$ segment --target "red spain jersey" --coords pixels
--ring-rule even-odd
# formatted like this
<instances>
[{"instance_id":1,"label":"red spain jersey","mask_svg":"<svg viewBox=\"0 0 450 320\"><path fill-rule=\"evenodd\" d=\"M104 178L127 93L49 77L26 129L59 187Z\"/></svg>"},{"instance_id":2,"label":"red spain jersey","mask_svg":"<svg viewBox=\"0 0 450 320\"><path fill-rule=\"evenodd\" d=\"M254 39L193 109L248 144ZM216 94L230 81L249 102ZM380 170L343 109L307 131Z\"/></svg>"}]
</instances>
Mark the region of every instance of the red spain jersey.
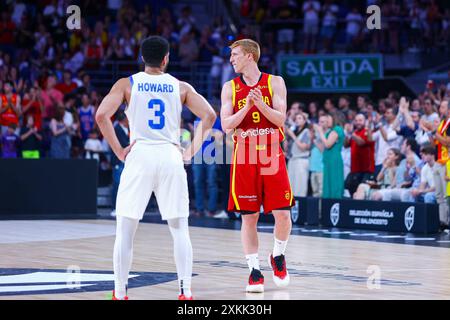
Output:
<instances>
[{"instance_id":1,"label":"red spain jersey","mask_svg":"<svg viewBox=\"0 0 450 320\"><path fill-rule=\"evenodd\" d=\"M18 125L19 123L19 118L11 107L4 112L0 115L0 125L4 126L8 126L12 124ZM8 101L6 95L2 95L1 97L2 107L3 108L7 107L8 105ZM11 99L11 103L16 106L17 100L17 94L13 94Z\"/></svg>"},{"instance_id":2,"label":"red spain jersey","mask_svg":"<svg viewBox=\"0 0 450 320\"><path fill-rule=\"evenodd\" d=\"M435 140L435 142L437 154L436 153L437 162L441 164L445 164L447 163L449 159L448 148L437 140ZM450 118L449 118L442 120L438 127L437 131L444 137L448 136L450 132Z\"/></svg>"},{"instance_id":3,"label":"red spain jersey","mask_svg":"<svg viewBox=\"0 0 450 320\"><path fill-rule=\"evenodd\" d=\"M263 115L255 105L253 105L243 120L235 130L234 137L235 142L255 144L259 145L264 149L264 145L278 143L284 139L284 134L283 129L276 126ZM271 82L272 75L265 73L261 73L260 79L256 85L252 86L248 86L245 82L242 76L234 78L231 82L232 86L232 92L233 110L235 114L246 105L246 99L251 89L259 88L262 94L263 100L268 107L272 107L272 98L273 94Z\"/></svg>"},{"instance_id":4,"label":"red spain jersey","mask_svg":"<svg viewBox=\"0 0 450 320\"><path fill-rule=\"evenodd\" d=\"M259 212L262 205L265 214L275 210L290 210L294 203L292 191L287 171L285 158L280 143L285 138L282 130L268 120L259 110L256 106L252 106L243 120L235 130L233 139L234 146L230 176L230 191L228 205L228 210L245 214ZM272 93L271 81L272 75L262 73L257 84L251 87L246 84L242 77L231 80L232 88L233 111L235 113L245 106L247 96L250 90L257 87L261 90L263 102L272 108Z\"/></svg>"}]
</instances>

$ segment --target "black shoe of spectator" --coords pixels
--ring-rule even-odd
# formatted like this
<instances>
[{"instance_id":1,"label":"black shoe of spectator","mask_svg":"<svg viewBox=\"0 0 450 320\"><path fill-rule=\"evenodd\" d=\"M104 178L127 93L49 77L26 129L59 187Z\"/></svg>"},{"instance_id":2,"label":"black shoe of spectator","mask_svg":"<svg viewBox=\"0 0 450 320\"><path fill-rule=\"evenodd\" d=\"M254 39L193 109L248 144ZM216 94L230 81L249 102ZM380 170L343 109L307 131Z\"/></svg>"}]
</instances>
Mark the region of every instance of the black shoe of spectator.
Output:
<instances>
[{"instance_id":1,"label":"black shoe of spectator","mask_svg":"<svg viewBox=\"0 0 450 320\"><path fill-rule=\"evenodd\" d=\"M211 211L206 211L205 216L206 217L214 217L216 213L217 212Z\"/></svg>"},{"instance_id":2,"label":"black shoe of spectator","mask_svg":"<svg viewBox=\"0 0 450 320\"><path fill-rule=\"evenodd\" d=\"M204 212L203 211L195 210L191 215L192 217L196 217L196 218L205 216Z\"/></svg>"},{"instance_id":3,"label":"black shoe of spectator","mask_svg":"<svg viewBox=\"0 0 450 320\"><path fill-rule=\"evenodd\" d=\"M449 226L443 223L440 224L439 232L443 232L449 229Z\"/></svg>"}]
</instances>

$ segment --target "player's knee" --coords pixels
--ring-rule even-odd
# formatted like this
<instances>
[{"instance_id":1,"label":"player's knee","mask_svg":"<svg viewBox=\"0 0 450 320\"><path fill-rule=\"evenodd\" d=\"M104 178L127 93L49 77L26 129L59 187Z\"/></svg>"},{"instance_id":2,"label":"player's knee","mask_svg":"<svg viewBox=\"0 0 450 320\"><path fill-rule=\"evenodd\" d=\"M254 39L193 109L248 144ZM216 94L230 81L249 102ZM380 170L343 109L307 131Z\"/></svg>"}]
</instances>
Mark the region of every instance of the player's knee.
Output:
<instances>
[{"instance_id":1,"label":"player's knee","mask_svg":"<svg viewBox=\"0 0 450 320\"><path fill-rule=\"evenodd\" d=\"M188 222L187 218L175 218L173 219L168 219L167 221L169 228L169 229L173 236L189 234L188 227Z\"/></svg>"},{"instance_id":2,"label":"player's knee","mask_svg":"<svg viewBox=\"0 0 450 320\"><path fill-rule=\"evenodd\" d=\"M276 223L288 224L291 223L291 219L290 212L288 211L282 211L280 212L274 213L274 216Z\"/></svg>"},{"instance_id":3,"label":"player's knee","mask_svg":"<svg viewBox=\"0 0 450 320\"><path fill-rule=\"evenodd\" d=\"M259 213L254 213L256 214L248 214L242 215L242 221L245 225L249 226L250 225L256 225L259 219Z\"/></svg>"}]
</instances>

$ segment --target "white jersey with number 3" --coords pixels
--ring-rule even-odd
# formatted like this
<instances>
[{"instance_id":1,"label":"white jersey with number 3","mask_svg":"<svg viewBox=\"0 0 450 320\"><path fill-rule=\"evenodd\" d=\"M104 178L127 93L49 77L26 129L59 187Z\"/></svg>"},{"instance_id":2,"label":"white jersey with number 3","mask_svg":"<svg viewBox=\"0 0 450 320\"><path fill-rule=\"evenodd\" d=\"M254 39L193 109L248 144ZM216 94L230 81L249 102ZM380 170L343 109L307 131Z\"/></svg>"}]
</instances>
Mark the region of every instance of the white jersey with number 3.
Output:
<instances>
[{"instance_id":1,"label":"white jersey with number 3","mask_svg":"<svg viewBox=\"0 0 450 320\"><path fill-rule=\"evenodd\" d=\"M179 80L169 74L165 73L160 75L151 75L145 72L139 72L129 77L131 85L131 93L130 102L125 112L129 121L130 131L130 141L143 142L149 144L161 144L170 143L180 145L180 126L182 106L180 98L180 87Z\"/></svg>"},{"instance_id":2,"label":"white jersey with number 3","mask_svg":"<svg viewBox=\"0 0 450 320\"><path fill-rule=\"evenodd\" d=\"M125 112L129 121L131 142L138 142L132 147L125 160L124 168L120 178L116 204L116 215L136 219L142 219L152 193L156 196L160 213L163 220L189 217L189 197L186 173L181 153L178 147L180 143L180 127L182 106L180 96L180 82L170 74L150 75L144 72L139 72L129 77L132 88L130 102Z\"/></svg>"}]
</instances>

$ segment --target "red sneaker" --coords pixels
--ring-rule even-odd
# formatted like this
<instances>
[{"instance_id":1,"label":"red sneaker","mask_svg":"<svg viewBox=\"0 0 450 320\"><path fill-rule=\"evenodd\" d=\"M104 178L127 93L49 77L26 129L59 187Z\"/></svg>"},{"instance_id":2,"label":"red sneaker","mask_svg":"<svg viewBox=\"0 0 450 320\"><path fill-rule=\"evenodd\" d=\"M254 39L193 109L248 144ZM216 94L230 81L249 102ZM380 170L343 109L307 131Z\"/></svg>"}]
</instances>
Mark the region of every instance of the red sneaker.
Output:
<instances>
[{"instance_id":1,"label":"red sneaker","mask_svg":"<svg viewBox=\"0 0 450 320\"><path fill-rule=\"evenodd\" d=\"M264 277L261 272L260 270L256 269L253 268L251 273L249 277L249 280L248 284L246 288L246 292L259 293L263 293L264 291Z\"/></svg>"},{"instance_id":2,"label":"red sneaker","mask_svg":"<svg viewBox=\"0 0 450 320\"><path fill-rule=\"evenodd\" d=\"M288 271L287 272L285 257L284 255L276 256L275 259L271 253L269 256L268 262L271 267L273 271L273 279L275 283L278 287L284 287L288 286L290 279Z\"/></svg>"},{"instance_id":3,"label":"red sneaker","mask_svg":"<svg viewBox=\"0 0 450 320\"><path fill-rule=\"evenodd\" d=\"M181 294L178 296L178 300L193 300L193 296L187 297L183 294Z\"/></svg>"},{"instance_id":4,"label":"red sneaker","mask_svg":"<svg viewBox=\"0 0 450 320\"><path fill-rule=\"evenodd\" d=\"M128 300L128 296L126 296L122 299L120 299L116 298L115 293L115 292L113 289L112 300Z\"/></svg>"}]
</instances>

